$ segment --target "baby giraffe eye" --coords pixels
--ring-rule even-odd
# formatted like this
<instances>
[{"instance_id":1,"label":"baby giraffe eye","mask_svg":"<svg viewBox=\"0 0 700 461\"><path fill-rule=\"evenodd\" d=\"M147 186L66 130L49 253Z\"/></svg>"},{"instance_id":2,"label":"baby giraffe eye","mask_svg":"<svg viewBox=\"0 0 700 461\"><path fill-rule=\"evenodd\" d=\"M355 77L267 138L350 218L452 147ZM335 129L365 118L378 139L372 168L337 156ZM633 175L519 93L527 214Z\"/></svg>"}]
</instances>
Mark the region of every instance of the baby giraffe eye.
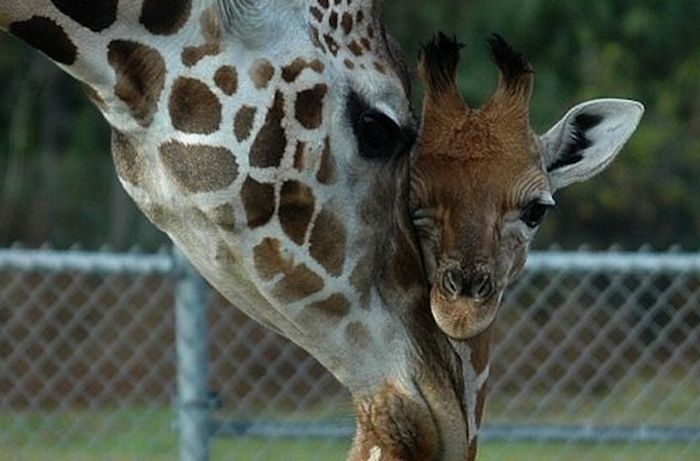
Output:
<instances>
[{"instance_id":1,"label":"baby giraffe eye","mask_svg":"<svg viewBox=\"0 0 700 461\"><path fill-rule=\"evenodd\" d=\"M553 208L554 205L542 203L536 200L533 200L524 207L521 213L520 219L530 228L534 228L540 225L544 218L549 208Z\"/></svg>"}]
</instances>

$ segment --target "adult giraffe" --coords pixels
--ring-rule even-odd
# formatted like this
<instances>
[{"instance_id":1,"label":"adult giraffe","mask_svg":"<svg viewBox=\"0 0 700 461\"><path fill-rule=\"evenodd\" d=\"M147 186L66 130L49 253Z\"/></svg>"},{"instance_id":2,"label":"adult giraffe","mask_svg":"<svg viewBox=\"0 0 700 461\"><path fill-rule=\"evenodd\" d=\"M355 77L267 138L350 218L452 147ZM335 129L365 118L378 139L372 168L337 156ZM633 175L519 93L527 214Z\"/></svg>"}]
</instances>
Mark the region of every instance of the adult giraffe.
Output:
<instances>
[{"instance_id":1,"label":"adult giraffe","mask_svg":"<svg viewBox=\"0 0 700 461\"><path fill-rule=\"evenodd\" d=\"M490 42L493 59L500 69L500 81L493 96L479 109L470 108L464 102L457 87L456 76L461 44L442 33L423 49L419 71L426 88L421 129L416 156L411 169L410 209L418 232L430 285L431 310L438 325L451 339L463 362L469 450L469 460L476 456L476 438L483 414L490 361L490 328L495 319L506 286L519 275L524 266L529 246L548 209L554 206L554 192L575 182L589 179L609 165L635 130L645 109L639 102L617 99L600 99L578 104L544 135L536 135L529 124L529 105L533 84L533 71L528 62L497 34Z\"/></svg>"},{"instance_id":2,"label":"adult giraffe","mask_svg":"<svg viewBox=\"0 0 700 461\"><path fill-rule=\"evenodd\" d=\"M351 390L357 414L357 432L350 455L350 460L455 460L467 457L467 435L460 362L446 336L433 321L428 305L419 249L413 236L408 204L409 153L415 141L414 120L408 102L406 78L396 48L385 34L378 0L81 0L3 0L0 4L0 26L40 50L86 86L88 93L113 128L113 155L122 184L144 213L177 244L206 279L228 299L255 319L303 346Z\"/></svg>"}]
</instances>

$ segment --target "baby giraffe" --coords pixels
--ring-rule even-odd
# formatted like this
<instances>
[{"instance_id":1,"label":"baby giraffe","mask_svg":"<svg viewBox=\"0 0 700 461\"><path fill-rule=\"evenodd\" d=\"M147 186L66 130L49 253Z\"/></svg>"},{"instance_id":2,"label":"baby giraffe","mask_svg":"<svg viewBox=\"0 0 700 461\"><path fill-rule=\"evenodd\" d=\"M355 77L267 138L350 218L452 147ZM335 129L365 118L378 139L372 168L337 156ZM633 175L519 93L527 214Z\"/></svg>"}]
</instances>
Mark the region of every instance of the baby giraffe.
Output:
<instances>
[{"instance_id":1,"label":"baby giraffe","mask_svg":"<svg viewBox=\"0 0 700 461\"><path fill-rule=\"evenodd\" d=\"M423 48L418 74L426 87L423 111L423 122L417 154L412 165L410 208L419 237L431 287L430 304L434 319L462 356L464 370L470 459L475 458L476 434L482 417L489 366L489 328L494 320L505 288L523 269L529 244L548 210L555 205L553 195L558 189L589 178L601 171L614 159L638 125L644 109L639 102L616 99L603 99L586 102L573 108L544 135L536 135L529 124L529 103L533 85L533 70L524 57L497 35L490 40L492 56L500 70L500 80L494 95L479 109L472 109L465 104L457 88L456 75L461 43L440 34Z\"/></svg>"}]
</instances>

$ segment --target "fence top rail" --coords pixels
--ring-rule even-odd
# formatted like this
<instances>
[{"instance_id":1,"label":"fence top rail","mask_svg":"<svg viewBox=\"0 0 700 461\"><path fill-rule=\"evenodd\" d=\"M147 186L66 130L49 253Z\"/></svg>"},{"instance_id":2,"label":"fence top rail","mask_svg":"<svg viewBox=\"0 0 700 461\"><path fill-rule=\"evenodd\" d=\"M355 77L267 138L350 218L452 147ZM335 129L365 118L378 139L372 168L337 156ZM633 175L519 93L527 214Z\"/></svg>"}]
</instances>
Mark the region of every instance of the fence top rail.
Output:
<instances>
[{"instance_id":1,"label":"fence top rail","mask_svg":"<svg viewBox=\"0 0 700 461\"><path fill-rule=\"evenodd\" d=\"M134 253L120 253L101 251L93 252L70 250L23 249L0 249L0 271L14 270L27 272L34 271L104 273L149 274L161 275L173 273L178 263L170 252L152 254ZM539 272L554 271L579 272L645 272L676 273L700 273L700 253L639 253L612 251L595 252L587 251L539 251L530 253L526 266L527 271Z\"/></svg>"},{"instance_id":2,"label":"fence top rail","mask_svg":"<svg viewBox=\"0 0 700 461\"><path fill-rule=\"evenodd\" d=\"M532 271L602 272L648 272L671 273L695 273L700 272L700 253L640 253L613 251L593 252L584 251L578 252L545 251L531 253L526 264L526 269Z\"/></svg>"},{"instance_id":3,"label":"fence top rail","mask_svg":"<svg viewBox=\"0 0 700 461\"><path fill-rule=\"evenodd\" d=\"M145 254L141 253L119 253L102 251L92 252L68 250L64 251L40 249L36 250L22 249L0 249L0 270L64 272L103 273L107 274L162 275L170 274L175 270L175 262L172 253Z\"/></svg>"}]
</instances>

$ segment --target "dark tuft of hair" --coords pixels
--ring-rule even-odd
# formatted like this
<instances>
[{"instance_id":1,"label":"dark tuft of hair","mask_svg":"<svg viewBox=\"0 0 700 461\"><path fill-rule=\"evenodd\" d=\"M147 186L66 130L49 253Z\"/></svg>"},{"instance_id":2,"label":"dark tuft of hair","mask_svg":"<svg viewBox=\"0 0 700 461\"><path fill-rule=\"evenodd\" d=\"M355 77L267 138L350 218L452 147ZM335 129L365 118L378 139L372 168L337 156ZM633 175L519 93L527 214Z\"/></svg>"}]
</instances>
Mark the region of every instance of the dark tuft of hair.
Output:
<instances>
[{"instance_id":1,"label":"dark tuft of hair","mask_svg":"<svg viewBox=\"0 0 700 461\"><path fill-rule=\"evenodd\" d=\"M531 66L524 55L514 49L505 41L501 35L494 33L489 42L492 58L501 71L505 83L507 87L512 88L519 86L525 76L529 76L533 71Z\"/></svg>"},{"instance_id":2,"label":"dark tuft of hair","mask_svg":"<svg viewBox=\"0 0 700 461\"><path fill-rule=\"evenodd\" d=\"M597 114L581 113L574 118L571 129L571 134L564 147L561 156L552 164L547 169L548 172L570 165L580 162L583 158L583 151L592 145L592 141L587 136L587 131L602 123L603 117Z\"/></svg>"},{"instance_id":3,"label":"dark tuft of hair","mask_svg":"<svg viewBox=\"0 0 700 461\"><path fill-rule=\"evenodd\" d=\"M420 58L426 83L430 91L434 93L442 93L451 86L454 86L456 74L460 56L460 51L465 45L459 42L454 35L451 38L442 32L438 32L438 34L422 46Z\"/></svg>"}]
</instances>

